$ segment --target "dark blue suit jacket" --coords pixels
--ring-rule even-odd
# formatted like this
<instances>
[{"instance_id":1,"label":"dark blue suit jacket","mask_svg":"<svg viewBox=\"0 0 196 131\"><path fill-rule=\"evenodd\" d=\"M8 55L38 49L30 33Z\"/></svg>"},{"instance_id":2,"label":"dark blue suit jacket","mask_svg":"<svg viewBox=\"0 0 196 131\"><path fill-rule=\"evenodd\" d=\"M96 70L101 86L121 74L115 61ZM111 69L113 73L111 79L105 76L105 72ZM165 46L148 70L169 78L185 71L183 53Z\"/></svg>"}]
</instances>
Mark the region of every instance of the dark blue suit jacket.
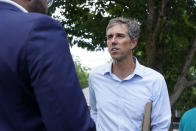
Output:
<instances>
[{"instance_id":1,"label":"dark blue suit jacket","mask_svg":"<svg viewBox=\"0 0 196 131\"><path fill-rule=\"evenodd\" d=\"M60 24L46 15L35 13L24 13L14 6L0 1L0 131L95 131L95 125L90 117L88 108L80 87L76 74L72 58L70 54L69 46L67 40L64 30Z\"/></svg>"}]
</instances>

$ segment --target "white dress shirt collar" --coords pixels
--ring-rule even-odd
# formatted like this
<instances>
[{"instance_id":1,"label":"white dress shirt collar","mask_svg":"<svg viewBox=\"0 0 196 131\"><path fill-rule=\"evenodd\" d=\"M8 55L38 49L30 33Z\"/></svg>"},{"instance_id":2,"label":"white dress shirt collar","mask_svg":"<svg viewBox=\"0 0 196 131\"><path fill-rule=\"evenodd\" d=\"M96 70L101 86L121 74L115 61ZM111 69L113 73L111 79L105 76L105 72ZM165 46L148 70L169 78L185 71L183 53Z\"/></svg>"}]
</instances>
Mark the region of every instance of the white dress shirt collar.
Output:
<instances>
[{"instance_id":1,"label":"white dress shirt collar","mask_svg":"<svg viewBox=\"0 0 196 131\"><path fill-rule=\"evenodd\" d=\"M26 13L28 13L28 11L20 5L13 1L9 0L0 0L0 2L3 2L8 3L15 6L21 10L22 11Z\"/></svg>"}]
</instances>

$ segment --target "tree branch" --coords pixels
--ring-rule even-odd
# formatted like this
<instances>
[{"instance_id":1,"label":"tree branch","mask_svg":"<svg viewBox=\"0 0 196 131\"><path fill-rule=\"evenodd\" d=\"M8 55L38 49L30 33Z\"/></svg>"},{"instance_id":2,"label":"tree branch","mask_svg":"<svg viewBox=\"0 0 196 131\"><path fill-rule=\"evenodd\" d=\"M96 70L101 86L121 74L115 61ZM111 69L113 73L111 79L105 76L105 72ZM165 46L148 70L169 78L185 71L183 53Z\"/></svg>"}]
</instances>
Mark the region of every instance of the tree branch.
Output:
<instances>
[{"instance_id":1,"label":"tree branch","mask_svg":"<svg viewBox=\"0 0 196 131\"><path fill-rule=\"evenodd\" d=\"M165 10L167 5L169 1L170 0L162 0L162 4L160 14L160 16L164 16L165 14Z\"/></svg>"},{"instance_id":2,"label":"tree branch","mask_svg":"<svg viewBox=\"0 0 196 131\"><path fill-rule=\"evenodd\" d=\"M196 79L194 80L188 81L186 85L186 87L191 87L195 85L196 85Z\"/></svg>"},{"instance_id":3,"label":"tree branch","mask_svg":"<svg viewBox=\"0 0 196 131\"><path fill-rule=\"evenodd\" d=\"M173 107L180 95L186 87L189 87L195 84L196 84L196 80L193 80L188 82L186 79L187 73L188 75L188 70L195 55L196 49L196 34L190 51L189 52L189 53L186 58L185 64L182 71L181 75L179 76L173 91L170 97L170 101L171 107Z\"/></svg>"},{"instance_id":4,"label":"tree branch","mask_svg":"<svg viewBox=\"0 0 196 131\"><path fill-rule=\"evenodd\" d=\"M170 94L170 100L171 108L172 108L178 99L185 88L184 84L185 86L187 82L187 81L185 77L183 76L179 76L176 83L174 87L174 91L173 89L171 96Z\"/></svg>"},{"instance_id":5,"label":"tree branch","mask_svg":"<svg viewBox=\"0 0 196 131\"><path fill-rule=\"evenodd\" d=\"M186 76L188 72L190 65L195 55L196 49L196 34L194 40L194 41L190 51L189 52L189 53L186 58L185 64L183 68L182 75Z\"/></svg>"},{"instance_id":6,"label":"tree branch","mask_svg":"<svg viewBox=\"0 0 196 131\"><path fill-rule=\"evenodd\" d=\"M161 5L160 13L158 15L158 11L155 9L158 7L158 3L153 0L149 0L148 3L149 12L147 20L145 23L145 26L147 30L146 34L151 34L146 38L147 40L146 50L147 66L149 66L155 69L157 66L157 58L155 54L157 53L157 46L156 44L159 39L160 34L163 24L163 19L165 16L165 14L166 6L169 1L170 0L162 0Z\"/></svg>"},{"instance_id":7,"label":"tree branch","mask_svg":"<svg viewBox=\"0 0 196 131\"><path fill-rule=\"evenodd\" d=\"M165 15L166 6L169 1L170 0L162 0L161 9L158 19L158 21L157 21L155 29L152 36L153 37L152 40L156 40L159 35L161 30L161 26L162 24L163 18Z\"/></svg>"}]
</instances>

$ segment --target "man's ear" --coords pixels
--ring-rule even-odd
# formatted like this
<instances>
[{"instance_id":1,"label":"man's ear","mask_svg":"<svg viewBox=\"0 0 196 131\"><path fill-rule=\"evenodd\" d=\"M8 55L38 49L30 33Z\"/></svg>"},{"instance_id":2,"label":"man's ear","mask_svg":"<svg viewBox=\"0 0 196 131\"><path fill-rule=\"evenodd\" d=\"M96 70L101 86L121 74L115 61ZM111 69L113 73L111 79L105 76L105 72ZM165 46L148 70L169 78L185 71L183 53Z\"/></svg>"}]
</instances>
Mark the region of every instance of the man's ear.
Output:
<instances>
[{"instance_id":1,"label":"man's ear","mask_svg":"<svg viewBox=\"0 0 196 131\"><path fill-rule=\"evenodd\" d=\"M135 38L131 41L131 48L132 50L137 46L138 40L139 39Z\"/></svg>"}]
</instances>

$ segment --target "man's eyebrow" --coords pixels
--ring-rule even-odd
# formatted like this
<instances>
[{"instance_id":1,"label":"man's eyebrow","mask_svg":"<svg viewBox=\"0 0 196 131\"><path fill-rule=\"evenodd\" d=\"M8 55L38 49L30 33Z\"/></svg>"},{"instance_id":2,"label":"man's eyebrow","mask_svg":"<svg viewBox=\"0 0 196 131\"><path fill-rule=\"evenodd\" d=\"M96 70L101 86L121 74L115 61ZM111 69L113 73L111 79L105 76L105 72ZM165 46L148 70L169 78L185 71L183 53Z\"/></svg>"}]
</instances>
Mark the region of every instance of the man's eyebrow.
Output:
<instances>
[{"instance_id":1,"label":"man's eyebrow","mask_svg":"<svg viewBox=\"0 0 196 131\"><path fill-rule=\"evenodd\" d=\"M127 35L124 33L115 33L118 35ZM116 35L112 33L110 34L105 35L107 36L112 35Z\"/></svg>"},{"instance_id":2,"label":"man's eyebrow","mask_svg":"<svg viewBox=\"0 0 196 131\"><path fill-rule=\"evenodd\" d=\"M124 33L117 33L117 35L127 35Z\"/></svg>"},{"instance_id":3,"label":"man's eyebrow","mask_svg":"<svg viewBox=\"0 0 196 131\"><path fill-rule=\"evenodd\" d=\"M113 36L113 34L107 34L106 37L109 36Z\"/></svg>"}]
</instances>

